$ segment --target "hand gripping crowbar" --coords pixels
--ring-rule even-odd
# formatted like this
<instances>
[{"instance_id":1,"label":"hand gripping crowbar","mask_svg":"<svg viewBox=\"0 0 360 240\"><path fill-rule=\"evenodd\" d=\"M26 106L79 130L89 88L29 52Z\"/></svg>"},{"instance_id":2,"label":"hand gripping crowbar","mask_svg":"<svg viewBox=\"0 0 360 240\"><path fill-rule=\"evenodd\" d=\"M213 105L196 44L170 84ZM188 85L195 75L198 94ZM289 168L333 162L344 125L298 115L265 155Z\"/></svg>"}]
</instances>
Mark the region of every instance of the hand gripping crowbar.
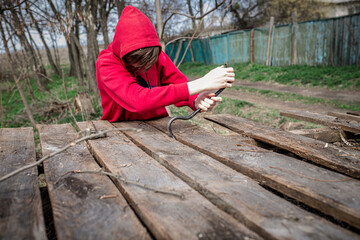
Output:
<instances>
[{"instance_id":1,"label":"hand gripping crowbar","mask_svg":"<svg viewBox=\"0 0 360 240\"><path fill-rule=\"evenodd\" d=\"M168 121L167 127L172 138L175 139L176 139L171 129L171 125L174 121L179 119L182 120L188 120L192 118L202 110L199 108L196 110L191 114L187 116L176 116L170 119L169 123ZM222 88L215 92L215 97L219 95L225 88ZM227 66L227 64L223 64L225 65L226 68Z\"/></svg>"}]
</instances>

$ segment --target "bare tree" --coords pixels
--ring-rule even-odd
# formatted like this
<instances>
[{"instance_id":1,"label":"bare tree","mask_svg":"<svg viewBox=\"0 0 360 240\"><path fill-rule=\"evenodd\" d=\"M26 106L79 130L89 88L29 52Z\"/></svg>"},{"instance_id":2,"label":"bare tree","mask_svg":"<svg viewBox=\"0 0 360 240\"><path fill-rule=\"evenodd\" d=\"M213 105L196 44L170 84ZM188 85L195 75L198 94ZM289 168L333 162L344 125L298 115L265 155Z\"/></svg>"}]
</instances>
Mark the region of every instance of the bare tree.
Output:
<instances>
[{"instance_id":1,"label":"bare tree","mask_svg":"<svg viewBox=\"0 0 360 240\"><path fill-rule=\"evenodd\" d=\"M15 82L17 89L19 92L23 103L25 108L25 110L30 121L32 126L35 128L36 128L36 123L35 121L29 105L24 92L20 83L21 75L21 73L19 77L16 73L15 64L12 58L10 51L8 47L8 41L7 41L4 29L1 23L0 24L0 30L2 39L6 52L8 58L10 63L11 73L12 71L12 76ZM0 20L3 19L3 16L0 16Z\"/></svg>"},{"instance_id":2,"label":"bare tree","mask_svg":"<svg viewBox=\"0 0 360 240\"><path fill-rule=\"evenodd\" d=\"M118 18L120 18L122 12L125 7L125 0L114 0L115 2L115 4L117 8Z\"/></svg>"},{"instance_id":3,"label":"bare tree","mask_svg":"<svg viewBox=\"0 0 360 240\"><path fill-rule=\"evenodd\" d=\"M9 13L5 17L5 13L3 13L3 17L4 21L10 28L14 33L19 40L22 47L25 51L26 55L26 61L29 68L35 72L34 76L39 89L40 91L46 91L49 82L47 78L42 76L46 75L44 66L39 62L39 57L36 53L25 33L27 26L23 16L21 9L17 9L13 6L11 2L6 2L9 9Z\"/></svg>"},{"instance_id":4,"label":"bare tree","mask_svg":"<svg viewBox=\"0 0 360 240\"><path fill-rule=\"evenodd\" d=\"M35 19L31 9L30 10L30 5L27 1L26 6L26 11L30 17L32 24L34 24L34 25L36 29L39 34L41 40L46 52L48 60L52 69L55 74L60 75L61 75L60 70L60 68L53 59L53 58L47 43L44 38L42 29L40 27L37 19Z\"/></svg>"}]
</instances>

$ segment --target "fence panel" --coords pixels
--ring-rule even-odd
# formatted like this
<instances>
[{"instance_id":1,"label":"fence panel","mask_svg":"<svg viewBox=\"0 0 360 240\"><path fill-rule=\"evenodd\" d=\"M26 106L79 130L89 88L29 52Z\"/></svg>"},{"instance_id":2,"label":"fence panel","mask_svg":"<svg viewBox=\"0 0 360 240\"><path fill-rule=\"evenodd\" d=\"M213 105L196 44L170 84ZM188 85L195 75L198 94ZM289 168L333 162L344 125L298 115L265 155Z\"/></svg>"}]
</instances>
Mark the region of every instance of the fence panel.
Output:
<instances>
[{"instance_id":1,"label":"fence panel","mask_svg":"<svg viewBox=\"0 0 360 240\"><path fill-rule=\"evenodd\" d=\"M261 28L259 29L254 29L254 62L260 64L266 64L266 60L267 46L269 30L268 28Z\"/></svg>"},{"instance_id":2,"label":"fence panel","mask_svg":"<svg viewBox=\"0 0 360 240\"><path fill-rule=\"evenodd\" d=\"M271 47L270 52L271 50L271 57L270 59L271 65L275 66L290 65L291 63L291 28L288 24L283 26L278 26L273 28Z\"/></svg>"},{"instance_id":3,"label":"fence panel","mask_svg":"<svg viewBox=\"0 0 360 240\"><path fill-rule=\"evenodd\" d=\"M296 34L296 64L303 65L356 65L360 66L360 14L350 16L297 23ZM245 63L251 61L251 30L239 31L221 35L213 36L207 39L195 40L192 43L195 61L207 64L213 64L220 65L226 62L231 63ZM292 24L276 26L273 29L270 50L270 65L277 66L291 65L292 53ZM261 64L265 64L266 60L268 36L268 28L259 28L254 30L254 62ZM179 44L178 42L169 45L166 50L172 60L174 60ZM189 41L184 41L179 58L181 58ZM188 62L192 61L190 51L188 51L183 62Z\"/></svg>"},{"instance_id":4,"label":"fence panel","mask_svg":"<svg viewBox=\"0 0 360 240\"><path fill-rule=\"evenodd\" d=\"M250 62L251 60L251 31L240 31L242 32L238 32L230 33L228 36L229 43L228 56L228 61L224 61L230 63L228 64L237 63L243 63Z\"/></svg>"},{"instance_id":5,"label":"fence panel","mask_svg":"<svg viewBox=\"0 0 360 240\"><path fill-rule=\"evenodd\" d=\"M297 33L297 64L304 65L325 65L329 62L330 58L331 31L331 19L330 21L312 22L306 22L298 24Z\"/></svg>"},{"instance_id":6,"label":"fence panel","mask_svg":"<svg viewBox=\"0 0 360 240\"><path fill-rule=\"evenodd\" d=\"M228 61L228 35L220 35L218 36L210 37L211 48L212 54L213 64L214 64L218 65L223 64Z\"/></svg>"}]
</instances>

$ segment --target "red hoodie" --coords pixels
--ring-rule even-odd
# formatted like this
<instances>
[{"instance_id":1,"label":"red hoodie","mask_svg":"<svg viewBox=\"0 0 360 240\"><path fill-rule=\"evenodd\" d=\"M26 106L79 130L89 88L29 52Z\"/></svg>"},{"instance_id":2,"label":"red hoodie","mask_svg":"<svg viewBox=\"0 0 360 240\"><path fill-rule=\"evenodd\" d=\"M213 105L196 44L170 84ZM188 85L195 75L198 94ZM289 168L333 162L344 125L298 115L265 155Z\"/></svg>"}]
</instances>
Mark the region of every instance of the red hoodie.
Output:
<instances>
[{"instance_id":1,"label":"red hoodie","mask_svg":"<svg viewBox=\"0 0 360 240\"><path fill-rule=\"evenodd\" d=\"M165 106L173 104L179 107L189 105L194 111L194 101L198 95L189 96L187 84L188 80L176 67L165 53L161 52L156 62L147 72L135 74L127 70L122 59L126 54L137 49L145 47L157 46L161 47L156 31L150 20L136 8L128 5L123 11L116 27L113 41L106 50L101 51L96 63L97 77L97 82L101 97L103 112L102 120L107 120L111 122L129 120L144 120L168 116Z\"/></svg>"}]
</instances>

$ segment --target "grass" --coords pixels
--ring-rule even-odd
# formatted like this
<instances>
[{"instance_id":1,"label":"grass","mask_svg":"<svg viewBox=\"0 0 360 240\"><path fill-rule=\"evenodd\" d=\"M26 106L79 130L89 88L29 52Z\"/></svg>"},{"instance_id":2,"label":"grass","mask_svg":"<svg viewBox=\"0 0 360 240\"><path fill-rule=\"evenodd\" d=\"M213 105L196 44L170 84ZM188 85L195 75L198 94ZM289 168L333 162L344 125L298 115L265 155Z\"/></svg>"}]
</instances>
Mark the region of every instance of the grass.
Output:
<instances>
[{"instance_id":1,"label":"grass","mask_svg":"<svg viewBox=\"0 0 360 240\"><path fill-rule=\"evenodd\" d=\"M281 116L279 110L273 109L266 107L255 105L251 103L241 100L223 97L223 101L215 106L211 113L222 114L229 114L240 117L252 120L261 124L278 128L284 125L289 122L296 122L300 127L308 129L321 127L319 125L290 118ZM170 106L171 116L179 116L177 115L186 116L193 112L189 108L185 107L178 108L174 106ZM200 126L205 128L209 128L207 121L200 117L193 117L189 122ZM210 127L215 131L220 134L227 134L227 132L221 129Z\"/></svg>"},{"instance_id":2,"label":"grass","mask_svg":"<svg viewBox=\"0 0 360 240\"><path fill-rule=\"evenodd\" d=\"M300 65L275 67L258 64L239 64L237 63L230 66L233 67L236 74L236 78L240 80L257 81L270 81L290 85L309 87L322 87L331 89L352 90L360 90L360 68L355 66L345 66L341 67L325 66L304 66ZM202 76L218 65L204 65L200 63L188 63L181 65L179 69L187 76Z\"/></svg>"},{"instance_id":3,"label":"grass","mask_svg":"<svg viewBox=\"0 0 360 240\"><path fill-rule=\"evenodd\" d=\"M24 79L21 84L28 102L30 106L33 110L34 118L37 123L52 123L56 124L61 123L75 123L74 116L77 121L83 120L81 113L70 112L70 109L66 110L66 113L55 112L49 116L45 116L41 110L48 107L52 104L53 101L58 101L62 102L69 101L71 107L73 107L72 99L77 95L78 91L86 90L83 88L79 88L75 77L69 76L69 65L63 65L62 68L64 72L64 79L67 91L67 98L66 98L63 86L63 78L54 74L48 74L50 81L48 87L52 96L47 92L41 92L38 88L35 79L30 79L28 84ZM4 114L3 121L5 123L5 127L16 127L31 126L30 121L29 121L25 112L24 106L19 93L13 82L7 82L2 93L2 101ZM97 114L92 118L99 118L101 111L97 106ZM30 89L33 89L32 97L30 93ZM30 88L29 83L32 87Z\"/></svg>"},{"instance_id":4,"label":"grass","mask_svg":"<svg viewBox=\"0 0 360 240\"><path fill-rule=\"evenodd\" d=\"M356 67L326 67L300 66L272 67L256 64L232 64L236 74L237 79L244 79L252 81L272 81L285 84L296 85L301 85L309 87L314 86L342 89L360 89L360 69ZM213 112L216 113L226 113L246 118L268 125L278 127L287 122L296 120L282 117L278 110L254 105L248 102L227 98L223 98L223 102L217 105ZM27 119L21 99L19 94L12 82L6 82L2 84L2 99L3 109L5 113L4 120L6 127L15 127L30 126L30 122ZM312 104L330 105L337 108L355 111L360 111L360 108L358 104L345 103L337 100L327 100L323 99L306 97L301 95L288 93L282 93L265 90L261 90L245 87L233 87L233 89L240 91L249 92L277 99ZM63 65L62 68L64 72L67 91L67 100L65 96L61 77L54 74L50 75L51 80L49 86L50 91L55 98L61 101L69 100L71 104L78 91L87 90L79 88L75 77L69 77L69 65ZM48 93L41 92L37 87L34 79L29 80L33 90L33 97L31 97L27 83L22 80L22 86L25 91L26 96L33 109L42 109L48 106L52 100ZM79 113L71 112L67 110L61 117L60 113L55 113L49 116L45 119L43 114L39 111L33 115L38 123L53 123L57 124L64 123L75 123L74 117L78 121L88 120ZM216 66L214 65L205 65L200 63L182 64L179 69L187 76L200 76L204 75ZM192 111L188 108L181 108L171 107L172 115L188 115ZM101 106L97 105L95 109L97 113L88 119L99 119L101 115ZM204 124L200 118L193 118L193 123L201 125ZM311 125L306 127L315 127Z\"/></svg>"}]
</instances>

